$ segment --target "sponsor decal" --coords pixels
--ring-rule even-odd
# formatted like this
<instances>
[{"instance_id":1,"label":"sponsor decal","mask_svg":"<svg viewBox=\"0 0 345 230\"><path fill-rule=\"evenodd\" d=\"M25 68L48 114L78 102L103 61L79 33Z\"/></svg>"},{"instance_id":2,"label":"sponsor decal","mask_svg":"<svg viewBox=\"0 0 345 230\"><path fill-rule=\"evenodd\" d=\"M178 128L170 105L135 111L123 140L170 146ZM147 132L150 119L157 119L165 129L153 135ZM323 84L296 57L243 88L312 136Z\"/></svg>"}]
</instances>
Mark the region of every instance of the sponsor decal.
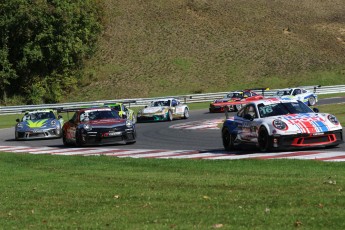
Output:
<instances>
[{"instance_id":1,"label":"sponsor decal","mask_svg":"<svg viewBox=\"0 0 345 230\"><path fill-rule=\"evenodd\" d=\"M43 126L48 119L45 119L36 121L28 120L27 123L28 127L33 128L39 128Z\"/></svg>"}]
</instances>

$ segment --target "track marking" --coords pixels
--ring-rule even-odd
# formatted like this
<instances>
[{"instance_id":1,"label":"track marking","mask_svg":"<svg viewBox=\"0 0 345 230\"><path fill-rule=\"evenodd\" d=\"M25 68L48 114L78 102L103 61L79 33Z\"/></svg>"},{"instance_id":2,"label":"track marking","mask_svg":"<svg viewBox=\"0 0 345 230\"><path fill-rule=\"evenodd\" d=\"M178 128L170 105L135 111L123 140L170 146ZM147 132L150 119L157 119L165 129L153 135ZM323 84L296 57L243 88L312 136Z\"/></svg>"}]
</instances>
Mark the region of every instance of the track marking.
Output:
<instances>
[{"instance_id":1,"label":"track marking","mask_svg":"<svg viewBox=\"0 0 345 230\"><path fill-rule=\"evenodd\" d=\"M90 147L92 148L75 148L41 147L13 146L0 146L0 152L18 153L41 154L56 155L79 156L106 156L123 158L127 157L134 158L181 159L198 159L221 160L259 159L288 159L311 160L315 160L331 162L341 162L345 161L345 151L309 151L285 152L255 153L256 152L228 152L220 150L218 151L183 150L148 149L134 149L104 148Z\"/></svg>"},{"instance_id":2,"label":"track marking","mask_svg":"<svg viewBox=\"0 0 345 230\"><path fill-rule=\"evenodd\" d=\"M169 126L169 128L178 129L188 129L192 130L205 129L212 129L217 130L221 129L217 126L221 123L223 123L224 119L214 119L210 120L205 120L188 122L177 124L176 124Z\"/></svg>"}]
</instances>

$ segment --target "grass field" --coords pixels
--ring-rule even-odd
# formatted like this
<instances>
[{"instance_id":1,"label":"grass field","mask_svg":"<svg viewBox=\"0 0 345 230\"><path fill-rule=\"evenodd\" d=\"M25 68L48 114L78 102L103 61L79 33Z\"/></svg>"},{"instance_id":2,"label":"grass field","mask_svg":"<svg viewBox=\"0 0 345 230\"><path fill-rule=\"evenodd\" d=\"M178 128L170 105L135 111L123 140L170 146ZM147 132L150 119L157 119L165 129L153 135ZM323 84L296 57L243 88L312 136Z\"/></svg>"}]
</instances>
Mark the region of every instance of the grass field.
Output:
<instances>
[{"instance_id":1,"label":"grass field","mask_svg":"<svg viewBox=\"0 0 345 230\"><path fill-rule=\"evenodd\" d=\"M1 192L0 225L2 229L219 229L344 229L345 183L344 163L332 163L298 160L176 160L115 158L109 157L83 157L15 154L0 153L0 186Z\"/></svg>"}]
</instances>

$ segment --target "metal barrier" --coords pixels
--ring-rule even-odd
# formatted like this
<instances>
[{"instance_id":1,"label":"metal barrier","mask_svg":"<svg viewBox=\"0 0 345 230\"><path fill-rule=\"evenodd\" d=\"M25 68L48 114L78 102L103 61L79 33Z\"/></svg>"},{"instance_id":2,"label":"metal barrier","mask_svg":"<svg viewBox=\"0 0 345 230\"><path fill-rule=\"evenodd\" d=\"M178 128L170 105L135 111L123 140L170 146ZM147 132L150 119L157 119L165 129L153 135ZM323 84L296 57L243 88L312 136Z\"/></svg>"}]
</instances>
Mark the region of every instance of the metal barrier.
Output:
<instances>
[{"instance_id":1,"label":"metal barrier","mask_svg":"<svg viewBox=\"0 0 345 230\"><path fill-rule=\"evenodd\" d=\"M185 103L190 103L209 102L214 100L223 98L229 91L225 92L209 93L202 94L198 94L182 95L161 97L151 98L137 98L127 99L109 100L105 100L86 102L76 102L68 103L52 104L30 105L8 106L0 106L0 115L9 114L16 114L26 110L40 109L44 109L48 108L52 109L65 108L75 108L87 106L97 106L102 105L106 103L114 103L121 102L130 104L131 107L142 107L146 105L152 101L158 99L167 98L171 97L178 98ZM303 86L297 88L303 88L307 90L312 91L319 95L326 94L345 93L345 85L337 85L333 86ZM252 90L260 94L262 93L266 96L273 96L278 89L268 90L263 91L261 90L256 90Z\"/></svg>"}]
</instances>

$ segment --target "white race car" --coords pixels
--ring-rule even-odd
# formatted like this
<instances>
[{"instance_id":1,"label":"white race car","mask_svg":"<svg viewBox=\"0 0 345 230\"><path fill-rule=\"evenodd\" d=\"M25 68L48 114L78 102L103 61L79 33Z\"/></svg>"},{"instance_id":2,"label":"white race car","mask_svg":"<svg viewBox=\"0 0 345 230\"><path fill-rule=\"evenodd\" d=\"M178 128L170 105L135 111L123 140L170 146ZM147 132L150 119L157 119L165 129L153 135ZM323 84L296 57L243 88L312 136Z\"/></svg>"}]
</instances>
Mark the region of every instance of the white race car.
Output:
<instances>
[{"instance_id":1,"label":"white race car","mask_svg":"<svg viewBox=\"0 0 345 230\"><path fill-rule=\"evenodd\" d=\"M343 137L342 126L334 115L325 113L321 113L316 109L313 110L301 101L295 100L283 100L276 98L272 98L252 102L245 105L235 116L228 119L223 123L222 134L223 145L226 150L234 150L239 144L252 144L258 146L261 151L279 150L284 149L294 148L331 147L336 146L343 142Z\"/></svg>"},{"instance_id":2,"label":"white race car","mask_svg":"<svg viewBox=\"0 0 345 230\"><path fill-rule=\"evenodd\" d=\"M318 99L317 95L313 92L307 90L303 88L288 88L284 89L281 89L276 92L276 97L278 97L282 99L287 100L293 99L302 101L303 102L309 106L313 106L317 103Z\"/></svg>"},{"instance_id":3,"label":"white race car","mask_svg":"<svg viewBox=\"0 0 345 230\"><path fill-rule=\"evenodd\" d=\"M137 112L137 122L161 121L171 121L174 119L182 118L186 120L189 116L189 107L185 104L181 103L178 99L174 98L168 98L164 99L160 99L153 101L147 106L141 110Z\"/></svg>"}]
</instances>

